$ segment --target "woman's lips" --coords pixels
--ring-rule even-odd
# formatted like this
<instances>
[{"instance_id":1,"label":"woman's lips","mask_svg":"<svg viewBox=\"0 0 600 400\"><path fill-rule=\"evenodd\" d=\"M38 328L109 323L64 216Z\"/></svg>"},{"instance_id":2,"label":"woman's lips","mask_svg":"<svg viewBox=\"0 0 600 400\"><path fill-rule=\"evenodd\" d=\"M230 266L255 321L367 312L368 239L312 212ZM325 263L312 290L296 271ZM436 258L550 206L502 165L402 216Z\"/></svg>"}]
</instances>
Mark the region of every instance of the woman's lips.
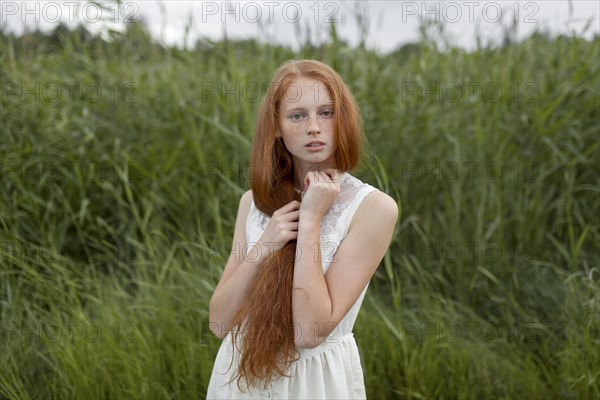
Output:
<instances>
[{"instance_id":1,"label":"woman's lips","mask_svg":"<svg viewBox=\"0 0 600 400\"><path fill-rule=\"evenodd\" d=\"M325 143L324 143L320 141L313 141L304 146L308 151L317 151L321 150L325 147Z\"/></svg>"},{"instance_id":2,"label":"woman's lips","mask_svg":"<svg viewBox=\"0 0 600 400\"><path fill-rule=\"evenodd\" d=\"M319 144L307 145L305 147L306 149L313 152L322 150L325 146L325 144L323 143L317 143Z\"/></svg>"}]
</instances>

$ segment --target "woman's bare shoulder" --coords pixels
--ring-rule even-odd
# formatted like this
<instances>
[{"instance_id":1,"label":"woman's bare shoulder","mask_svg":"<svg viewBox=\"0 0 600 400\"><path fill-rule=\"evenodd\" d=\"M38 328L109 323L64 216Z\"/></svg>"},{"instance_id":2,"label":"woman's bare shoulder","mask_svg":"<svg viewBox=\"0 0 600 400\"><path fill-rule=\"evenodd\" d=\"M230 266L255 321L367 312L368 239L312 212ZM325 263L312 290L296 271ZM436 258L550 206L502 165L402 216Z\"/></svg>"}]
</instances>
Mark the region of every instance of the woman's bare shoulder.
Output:
<instances>
[{"instance_id":1,"label":"woman's bare shoulder","mask_svg":"<svg viewBox=\"0 0 600 400\"><path fill-rule=\"evenodd\" d=\"M243 193L241 200L244 201L250 202L253 198L252 194L252 190L250 189Z\"/></svg>"},{"instance_id":2,"label":"woman's bare shoulder","mask_svg":"<svg viewBox=\"0 0 600 400\"><path fill-rule=\"evenodd\" d=\"M253 202L252 190L246 190L248 191L244 192L240 199L239 206L239 210L245 215L247 215L249 211L251 204L252 200Z\"/></svg>"},{"instance_id":3,"label":"woman's bare shoulder","mask_svg":"<svg viewBox=\"0 0 600 400\"><path fill-rule=\"evenodd\" d=\"M363 200L367 202L367 206L380 208L380 211L389 215L398 214L398 205L395 199L394 199L386 193L379 190L375 190Z\"/></svg>"},{"instance_id":4,"label":"woman's bare shoulder","mask_svg":"<svg viewBox=\"0 0 600 400\"><path fill-rule=\"evenodd\" d=\"M395 227L399 213L398 203L389 195L379 190L372 190L363 200L357 210L350 227L356 224L371 223L377 223L383 225L388 225L391 227Z\"/></svg>"}]
</instances>

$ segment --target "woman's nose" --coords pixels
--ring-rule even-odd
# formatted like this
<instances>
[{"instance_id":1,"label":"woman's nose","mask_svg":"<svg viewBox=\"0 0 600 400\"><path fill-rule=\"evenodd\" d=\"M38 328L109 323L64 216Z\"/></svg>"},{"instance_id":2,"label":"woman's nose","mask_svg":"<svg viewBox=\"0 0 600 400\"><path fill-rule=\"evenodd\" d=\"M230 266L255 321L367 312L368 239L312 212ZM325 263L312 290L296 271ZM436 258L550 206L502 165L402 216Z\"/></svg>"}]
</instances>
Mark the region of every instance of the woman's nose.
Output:
<instances>
[{"instance_id":1,"label":"woman's nose","mask_svg":"<svg viewBox=\"0 0 600 400\"><path fill-rule=\"evenodd\" d=\"M309 116L308 126L309 130L309 133L316 132L320 132L320 125L317 116Z\"/></svg>"}]
</instances>

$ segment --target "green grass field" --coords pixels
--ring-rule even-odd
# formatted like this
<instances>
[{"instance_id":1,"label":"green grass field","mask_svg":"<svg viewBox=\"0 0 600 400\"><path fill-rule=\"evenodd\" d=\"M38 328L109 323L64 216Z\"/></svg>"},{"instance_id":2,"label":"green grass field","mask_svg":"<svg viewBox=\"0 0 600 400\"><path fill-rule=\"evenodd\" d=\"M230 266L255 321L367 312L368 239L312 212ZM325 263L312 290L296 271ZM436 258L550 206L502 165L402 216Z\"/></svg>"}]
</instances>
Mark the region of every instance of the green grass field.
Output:
<instances>
[{"instance_id":1,"label":"green grass field","mask_svg":"<svg viewBox=\"0 0 600 400\"><path fill-rule=\"evenodd\" d=\"M482 46L470 53L457 49L441 52L428 36L389 55L349 46L332 30L327 45L291 49L249 41L199 41L193 49L164 48L151 42L144 27L133 24L125 34L113 33L109 42L61 29L49 36L33 33L17 38L2 32L0 54L2 88L0 198L0 399L89 399L93 398L162 399L204 398L219 340L208 331L208 302L229 254L239 196L248 188L247 174L256 110L275 67L290 58L316 58L333 66L348 84L360 103L368 146L362 166L352 174L397 198L401 213L391 248L372 280L355 328L369 398L551 399L600 399L600 148L600 41L564 36L553 38L537 33L522 41L494 48Z\"/></svg>"}]
</instances>

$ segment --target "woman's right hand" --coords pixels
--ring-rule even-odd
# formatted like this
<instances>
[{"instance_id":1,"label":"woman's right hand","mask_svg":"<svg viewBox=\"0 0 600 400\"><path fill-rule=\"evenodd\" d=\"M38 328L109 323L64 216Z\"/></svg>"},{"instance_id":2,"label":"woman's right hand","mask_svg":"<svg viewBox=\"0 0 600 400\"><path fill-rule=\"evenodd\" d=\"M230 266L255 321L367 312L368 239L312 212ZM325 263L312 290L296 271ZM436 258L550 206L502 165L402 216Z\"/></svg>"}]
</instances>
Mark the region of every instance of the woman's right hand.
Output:
<instances>
[{"instance_id":1,"label":"woman's right hand","mask_svg":"<svg viewBox=\"0 0 600 400\"><path fill-rule=\"evenodd\" d=\"M291 240L297 239L298 231L299 209L301 204L298 200L294 200L274 212L266 228L257 244L263 258L265 258L271 254L280 250Z\"/></svg>"}]
</instances>

